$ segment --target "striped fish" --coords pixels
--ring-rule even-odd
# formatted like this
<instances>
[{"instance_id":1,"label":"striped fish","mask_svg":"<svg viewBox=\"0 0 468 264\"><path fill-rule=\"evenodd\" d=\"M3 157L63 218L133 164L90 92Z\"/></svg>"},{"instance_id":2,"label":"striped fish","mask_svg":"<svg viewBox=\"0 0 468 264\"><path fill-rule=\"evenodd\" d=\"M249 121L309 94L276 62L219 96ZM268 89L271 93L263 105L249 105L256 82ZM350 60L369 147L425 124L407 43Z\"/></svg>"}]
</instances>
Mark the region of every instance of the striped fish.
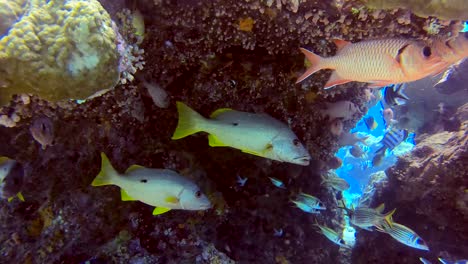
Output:
<instances>
[{"instance_id":1,"label":"striped fish","mask_svg":"<svg viewBox=\"0 0 468 264\"><path fill-rule=\"evenodd\" d=\"M404 103L409 100L409 98L404 92L406 85L402 84L392 84L392 85L385 87L383 91L383 99L385 104L390 107L406 104Z\"/></svg>"},{"instance_id":2,"label":"striped fish","mask_svg":"<svg viewBox=\"0 0 468 264\"><path fill-rule=\"evenodd\" d=\"M417 234L409 228L403 225L393 222L390 226L390 224L384 221L380 225L376 226L377 230L389 234L393 238L399 242L406 245L417 249L429 251L429 249L425 241Z\"/></svg>"},{"instance_id":3,"label":"striped fish","mask_svg":"<svg viewBox=\"0 0 468 264\"><path fill-rule=\"evenodd\" d=\"M343 191L349 189L350 185L346 180L338 176L334 173L328 173L328 176L322 176L322 180L321 184L323 185L324 184L328 187L330 187L338 191Z\"/></svg>"},{"instance_id":4,"label":"striped fish","mask_svg":"<svg viewBox=\"0 0 468 264\"><path fill-rule=\"evenodd\" d=\"M388 225L389 224L393 223L392 216L397 209L393 209L393 210L383 215L384 210L386 205L382 204L375 208L371 208L363 206L355 208L351 213L350 222L354 225L367 230L372 230L372 226L379 225L383 221L387 221Z\"/></svg>"},{"instance_id":5,"label":"striped fish","mask_svg":"<svg viewBox=\"0 0 468 264\"><path fill-rule=\"evenodd\" d=\"M404 39L381 39L352 43L342 40L333 40L337 48L336 56L324 58L317 55L303 48L300 49L305 55L312 65L303 75L299 77L296 83L299 83L314 73L322 69L330 69L334 70L330 78L326 84L325 89L338 85L354 81L370 83L370 87L380 87L396 83L401 83L414 81L428 76L441 69L440 64L444 64L441 58L437 53L433 52L431 47L420 42Z\"/></svg>"},{"instance_id":6,"label":"striped fish","mask_svg":"<svg viewBox=\"0 0 468 264\"><path fill-rule=\"evenodd\" d=\"M317 198L314 196L307 194L303 193L299 193L296 199L297 200L291 200L296 206L297 207L303 211L309 213L319 213L319 210L326 210L326 208L322 201L321 201Z\"/></svg>"},{"instance_id":7,"label":"striped fish","mask_svg":"<svg viewBox=\"0 0 468 264\"><path fill-rule=\"evenodd\" d=\"M314 225L318 227L320 230L319 232L321 233L328 239L341 247L350 248L348 245L346 245L344 241L338 233L332 229L326 226L322 225L321 225L316 222Z\"/></svg>"},{"instance_id":8,"label":"striped fish","mask_svg":"<svg viewBox=\"0 0 468 264\"><path fill-rule=\"evenodd\" d=\"M404 129L400 129L392 128L384 135L384 137L380 143L384 146L375 152L378 153L385 150L386 149L392 150L402 142L406 140L407 139L409 134L408 130Z\"/></svg>"}]
</instances>

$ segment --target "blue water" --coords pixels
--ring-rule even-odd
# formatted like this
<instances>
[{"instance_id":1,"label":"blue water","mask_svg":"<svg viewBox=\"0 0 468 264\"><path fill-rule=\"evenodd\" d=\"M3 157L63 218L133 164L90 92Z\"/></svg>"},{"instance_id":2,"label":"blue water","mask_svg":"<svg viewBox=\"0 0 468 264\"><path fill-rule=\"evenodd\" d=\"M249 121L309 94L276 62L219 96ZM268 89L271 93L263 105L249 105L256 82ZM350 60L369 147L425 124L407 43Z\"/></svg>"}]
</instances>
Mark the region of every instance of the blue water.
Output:
<instances>
[{"instance_id":1,"label":"blue water","mask_svg":"<svg viewBox=\"0 0 468 264\"><path fill-rule=\"evenodd\" d=\"M368 137L366 141L367 145L358 143L365 153L362 157L358 158L353 157L349 152L350 146L341 147L335 155L343 160L343 165L334 172L346 180L350 183L350 188L343 193L346 202L356 201L356 197L360 196L368 183L371 174L381 171L384 171L395 164L397 160L397 156L402 155L410 151L414 146L414 134L411 133L407 140L403 142L392 151L387 150L384 158L382 162L379 166L372 166L372 160L376 151L382 146L380 142L385 133L385 123L382 114L383 107L380 102L370 108L368 112L356 125L351 131L352 133L357 132L359 137ZM374 130L370 131L364 123L364 118L372 116L378 125Z\"/></svg>"}]
</instances>

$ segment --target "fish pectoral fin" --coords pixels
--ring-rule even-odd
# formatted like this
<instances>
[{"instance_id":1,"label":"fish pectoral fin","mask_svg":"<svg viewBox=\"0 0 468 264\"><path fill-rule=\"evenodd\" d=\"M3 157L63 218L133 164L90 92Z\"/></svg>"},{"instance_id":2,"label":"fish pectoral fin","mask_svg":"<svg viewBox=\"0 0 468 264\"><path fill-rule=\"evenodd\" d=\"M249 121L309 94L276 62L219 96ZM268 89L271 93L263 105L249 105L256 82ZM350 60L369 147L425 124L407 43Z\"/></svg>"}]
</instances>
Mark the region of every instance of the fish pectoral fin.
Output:
<instances>
[{"instance_id":1,"label":"fish pectoral fin","mask_svg":"<svg viewBox=\"0 0 468 264\"><path fill-rule=\"evenodd\" d=\"M169 196L164 200L169 203L173 203L175 204L179 203L179 199L177 197L173 196Z\"/></svg>"},{"instance_id":2,"label":"fish pectoral fin","mask_svg":"<svg viewBox=\"0 0 468 264\"><path fill-rule=\"evenodd\" d=\"M229 108L221 108L216 110L210 115L210 119L211 117L212 119L217 117L221 114L226 112L233 111L233 109Z\"/></svg>"},{"instance_id":3,"label":"fish pectoral fin","mask_svg":"<svg viewBox=\"0 0 468 264\"><path fill-rule=\"evenodd\" d=\"M19 200L23 202L25 202L25 199L21 191L16 194L16 195Z\"/></svg>"},{"instance_id":4,"label":"fish pectoral fin","mask_svg":"<svg viewBox=\"0 0 468 264\"><path fill-rule=\"evenodd\" d=\"M224 147L228 145L225 144L221 141L215 136L213 134L209 134L208 137L209 142L209 146L214 147Z\"/></svg>"},{"instance_id":5,"label":"fish pectoral fin","mask_svg":"<svg viewBox=\"0 0 468 264\"><path fill-rule=\"evenodd\" d=\"M132 198L124 189L121 189L121 200L124 201L136 201L137 199Z\"/></svg>"},{"instance_id":6,"label":"fish pectoral fin","mask_svg":"<svg viewBox=\"0 0 468 264\"><path fill-rule=\"evenodd\" d=\"M138 170L142 169L145 167L138 165L132 165L126 170L125 174Z\"/></svg>"},{"instance_id":7,"label":"fish pectoral fin","mask_svg":"<svg viewBox=\"0 0 468 264\"><path fill-rule=\"evenodd\" d=\"M352 43L341 39L332 39L333 43L337 46L337 52L338 52L350 44Z\"/></svg>"},{"instance_id":8,"label":"fish pectoral fin","mask_svg":"<svg viewBox=\"0 0 468 264\"><path fill-rule=\"evenodd\" d=\"M324 89L329 89L337 85L339 85L347 83L352 81L353 80L348 80L341 77L337 72L338 71L333 71L333 72L330 77L326 84L325 83Z\"/></svg>"},{"instance_id":9,"label":"fish pectoral fin","mask_svg":"<svg viewBox=\"0 0 468 264\"><path fill-rule=\"evenodd\" d=\"M153 215L159 215L167 212L171 210L170 208L160 207L156 207L153 211Z\"/></svg>"}]
</instances>

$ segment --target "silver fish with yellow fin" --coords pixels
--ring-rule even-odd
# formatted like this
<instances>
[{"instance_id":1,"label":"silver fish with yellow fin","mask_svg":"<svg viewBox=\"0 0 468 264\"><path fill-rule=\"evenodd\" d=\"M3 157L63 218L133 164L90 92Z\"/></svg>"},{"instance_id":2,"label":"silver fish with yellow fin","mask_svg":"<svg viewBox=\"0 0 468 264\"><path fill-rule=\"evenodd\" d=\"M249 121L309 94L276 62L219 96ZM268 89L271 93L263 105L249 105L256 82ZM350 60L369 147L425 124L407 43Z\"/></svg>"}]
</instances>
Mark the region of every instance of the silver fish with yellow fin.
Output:
<instances>
[{"instance_id":1,"label":"silver fish with yellow fin","mask_svg":"<svg viewBox=\"0 0 468 264\"><path fill-rule=\"evenodd\" d=\"M406 245L417 249L429 251L429 249L425 241L415 232L409 228L403 225L394 222L390 225L387 221L382 221L380 225L376 226L378 231L386 233L393 237L396 240L401 243Z\"/></svg>"},{"instance_id":2,"label":"silver fish with yellow fin","mask_svg":"<svg viewBox=\"0 0 468 264\"><path fill-rule=\"evenodd\" d=\"M364 229L372 231L372 227L379 225L382 221L386 221L389 225L393 223L392 215L395 213L396 209L393 210L383 215L384 210L386 205L382 204L375 208L371 208L364 206L357 207L353 210L345 209L350 217L350 222L354 225Z\"/></svg>"},{"instance_id":3,"label":"silver fish with yellow fin","mask_svg":"<svg viewBox=\"0 0 468 264\"><path fill-rule=\"evenodd\" d=\"M318 227L320 229L319 233L323 234L325 237L334 243L340 246L340 247L349 248L350 248L350 246L345 244L344 240L342 238L337 232L330 228L324 225L321 225L316 222L314 225Z\"/></svg>"},{"instance_id":4,"label":"silver fish with yellow fin","mask_svg":"<svg viewBox=\"0 0 468 264\"><path fill-rule=\"evenodd\" d=\"M237 111L225 108L219 109L212 113L209 119L205 118L181 102L177 102L177 107L179 114L179 119L177 127L172 137L173 140L182 138L195 133L203 131L208 133L209 145L213 147L230 147L238 149L243 152L270 159L285 162L306 166L310 164L310 155L297 137L288 126L266 114L257 114Z\"/></svg>"},{"instance_id":5,"label":"silver fish with yellow fin","mask_svg":"<svg viewBox=\"0 0 468 264\"><path fill-rule=\"evenodd\" d=\"M332 172L328 172L326 176L322 175L322 180L321 185L325 185L328 187L330 187L338 191L344 191L348 189L349 189L350 185L346 180L338 176L336 173Z\"/></svg>"},{"instance_id":6,"label":"silver fish with yellow fin","mask_svg":"<svg viewBox=\"0 0 468 264\"><path fill-rule=\"evenodd\" d=\"M92 183L92 186L115 185L121 187L121 196L123 201L140 201L146 204L156 206L152 215L162 214L172 209L193 210L205 210L212 207L211 203L208 199L193 182L186 178L171 170L146 168L138 165L131 165L124 174L119 174L112 166L105 154L101 152L101 170Z\"/></svg>"}]
</instances>

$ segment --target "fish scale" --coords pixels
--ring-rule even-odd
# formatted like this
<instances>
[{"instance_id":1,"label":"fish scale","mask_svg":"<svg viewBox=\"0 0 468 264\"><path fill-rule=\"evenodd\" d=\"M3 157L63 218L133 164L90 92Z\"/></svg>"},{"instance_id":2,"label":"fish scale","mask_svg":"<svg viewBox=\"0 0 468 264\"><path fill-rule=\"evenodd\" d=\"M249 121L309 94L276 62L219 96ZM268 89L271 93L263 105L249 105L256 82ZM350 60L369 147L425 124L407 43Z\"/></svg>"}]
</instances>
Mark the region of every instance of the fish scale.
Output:
<instances>
[{"instance_id":1,"label":"fish scale","mask_svg":"<svg viewBox=\"0 0 468 264\"><path fill-rule=\"evenodd\" d=\"M392 39L382 40L355 43L348 45L338 52L336 56L324 59L330 62L324 62L325 65L338 65L334 67L342 78L349 79L353 79L357 81L366 81L370 79L379 80L383 77L386 79L390 79L395 78L396 73L400 79L404 78L404 74L401 70L393 71L388 71L387 69L392 67L394 61L388 60L387 56L393 58L397 56L399 49L408 43L406 40ZM361 56L364 52L369 56Z\"/></svg>"}]
</instances>

